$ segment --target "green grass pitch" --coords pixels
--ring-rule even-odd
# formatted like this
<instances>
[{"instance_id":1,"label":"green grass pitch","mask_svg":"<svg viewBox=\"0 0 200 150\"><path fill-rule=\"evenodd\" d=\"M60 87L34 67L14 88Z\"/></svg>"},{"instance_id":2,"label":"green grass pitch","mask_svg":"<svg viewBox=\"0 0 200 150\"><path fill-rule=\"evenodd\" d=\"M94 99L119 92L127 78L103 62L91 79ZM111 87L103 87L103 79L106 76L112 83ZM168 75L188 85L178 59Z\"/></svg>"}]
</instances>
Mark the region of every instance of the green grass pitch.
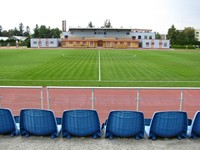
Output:
<instances>
[{"instance_id":1,"label":"green grass pitch","mask_svg":"<svg viewBox=\"0 0 200 150\"><path fill-rule=\"evenodd\" d=\"M164 50L116 50L100 49L102 50L94 49L77 49L73 50L65 49L0 49L0 86L8 85L11 86L35 86L39 85L46 86L98 86L121 87L196 87L200 87L200 51Z\"/></svg>"}]
</instances>

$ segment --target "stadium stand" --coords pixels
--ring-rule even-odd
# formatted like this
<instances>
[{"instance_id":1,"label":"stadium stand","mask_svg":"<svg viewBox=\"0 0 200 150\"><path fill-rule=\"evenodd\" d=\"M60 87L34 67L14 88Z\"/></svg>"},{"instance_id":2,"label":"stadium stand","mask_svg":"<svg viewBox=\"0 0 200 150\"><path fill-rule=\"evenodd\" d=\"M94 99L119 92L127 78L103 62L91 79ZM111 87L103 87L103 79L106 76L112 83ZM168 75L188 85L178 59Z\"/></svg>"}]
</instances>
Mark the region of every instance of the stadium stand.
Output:
<instances>
[{"instance_id":1,"label":"stadium stand","mask_svg":"<svg viewBox=\"0 0 200 150\"><path fill-rule=\"evenodd\" d=\"M13 116L11 110L6 108L0 108L0 134L9 134L12 136L19 135L29 137L30 135L34 135L45 136L50 135L52 139L60 136L60 132L62 131L62 137L70 138L73 136L82 137L91 136L95 139L101 137L101 128L106 139L108 136L111 140L114 137L135 137L136 140L143 139L144 137L144 131L148 139L157 139L158 137L165 138L177 137L179 139L190 137L194 139L198 138L200 135L200 111L197 111L192 120L187 118L187 113L183 111L169 111L155 112L152 119L145 119L143 112L124 110L111 111L108 116L108 119L102 125L100 129L100 123L97 111L93 110L64 110L62 118L55 118L53 111L48 110L36 109L22 109L20 112L20 116Z\"/></svg>"}]
</instances>

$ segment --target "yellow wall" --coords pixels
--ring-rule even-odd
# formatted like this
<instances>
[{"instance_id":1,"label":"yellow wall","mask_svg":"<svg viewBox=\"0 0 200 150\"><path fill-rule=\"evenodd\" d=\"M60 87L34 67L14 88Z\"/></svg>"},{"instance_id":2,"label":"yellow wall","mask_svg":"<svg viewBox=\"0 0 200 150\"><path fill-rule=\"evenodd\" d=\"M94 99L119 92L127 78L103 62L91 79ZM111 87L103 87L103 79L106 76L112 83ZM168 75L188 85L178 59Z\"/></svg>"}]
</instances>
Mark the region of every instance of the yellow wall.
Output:
<instances>
[{"instance_id":1,"label":"yellow wall","mask_svg":"<svg viewBox=\"0 0 200 150\"><path fill-rule=\"evenodd\" d=\"M69 41L65 40L67 41L62 41L61 43L61 47L66 48L93 48L98 47L98 42L96 41ZM123 48L121 49L128 48L137 48L139 47L139 43L137 41L103 41L103 47L106 48ZM128 42L130 42L130 46L128 46ZM90 43L93 42L93 44ZM117 42L117 44L115 43Z\"/></svg>"}]
</instances>

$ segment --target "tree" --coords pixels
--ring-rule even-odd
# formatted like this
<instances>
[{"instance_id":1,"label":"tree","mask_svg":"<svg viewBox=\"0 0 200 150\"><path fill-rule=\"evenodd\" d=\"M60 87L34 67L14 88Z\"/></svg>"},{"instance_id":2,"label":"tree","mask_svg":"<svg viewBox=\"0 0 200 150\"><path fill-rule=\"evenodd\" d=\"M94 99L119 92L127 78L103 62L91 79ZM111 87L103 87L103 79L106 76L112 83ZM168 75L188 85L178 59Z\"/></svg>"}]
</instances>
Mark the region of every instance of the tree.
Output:
<instances>
[{"instance_id":1,"label":"tree","mask_svg":"<svg viewBox=\"0 0 200 150\"><path fill-rule=\"evenodd\" d=\"M46 31L47 29L45 25L41 25L39 29L39 38L46 38Z\"/></svg>"},{"instance_id":2,"label":"tree","mask_svg":"<svg viewBox=\"0 0 200 150\"><path fill-rule=\"evenodd\" d=\"M183 32L186 36L185 37L185 44L193 44L191 45L195 44L196 39L195 38L195 32L194 28L188 27L186 27L183 31Z\"/></svg>"},{"instance_id":3,"label":"tree","mask_svg":"<svg viewBox=\"0 0 200 150\"><path fill-rule=\"evenodd\" d=\"M35 38L39 38L39 27L36 23L36 27L34 29L33 37Z\"/></svg>"},{"instance_id":4,"label":"tree","mask_svg":"<svg viewBox=\"0 0 200 150\"><path fill-rule=\"evenodd\" d=\"M19 34L19 32L16 27L13 29L8 30L8 37L14 36L18 36Z\"/></svg>"},{"instance_id":5,"label":"tree","mask_svg":"<svg viewBox=\"0 0 200 150\"><path fill-rule=\"evenodd\" d=\"M106 20L104 23L104 27L107 28L112 28L110 20Z\"/></svg>"},{"instance_id":6,"label":"tree","mask_svg":"<svg viewBox=\"0 0 200 150\"><path fill-rule=\"evenodd\" d=\"M91 21L88 23L88 28L93 28L94 27Z\"/></svg>"},{"instance_id":7,"label":"tree","mask_svg":"<svg viewBox=\"0 0 200 150\"><path fill-rule=\"evenodd\" d=\"M55 29L51 29L50 31L51 35L50 33L50 38L60 38L61 31L57 28L53 28Z\"/></svg>"},{"instance_id":8,"label":"tree","mask_svg":"<svg viewBox=\"0 0 200 150\"><path fill-rule=\"evenodd\" d=\"M172 25L171 28L168 29L168 31L167 38L171 41L169 42L173 45L174 44L176 44L176 39L177 31L174 25Z\"/></svg>"},{"instance_id":9,"label":"tree","mask_svg":"<svg viewBox=\"0 0 200 150\"><path fill-rule=\"evenodd\" d=\"M23 23L20 23L19 26L19 36L23 36L24 28Z\"/></svg>"},{"instance_id":10,"label":"tree","mask_svg":"<svg viewBox=\"0 0 200 150\"><path fill-rule=\"evenodd\" d=\"M183 30L177 30L174 26L173 24L172 27L168 29L168 31L167 38L170 39L171 45L198 45L198 43L196 39L195 38L195 32L194 28L190 27L187 27Z\"/></svg>"},{"instance_id":11,"label":"tree","mask_svg":"<svg viewBox=\"0 0 200 150\"><path fill-rule=\"evenodd\" d=\"M24 32L24 36L28 36L26 37L30 36L30 27L28 26L26 26L26 31Z\"/></svg>"},{"instance_id":12,"label":"tree","mask_svg":"<svg viewBox=\"0 0 200 150\"><path fill-rule=\"evenodd\" d=\"M155 37L155 39L161 39L161 34L160 36L159 32L156 32Z\"/></svg>"},{"instance_id":13,"label":"tree","mask_svg":"<svg viewBox=\"0 0 200 150\"><path fill-rule=\"evenodd\" d=\"M48 29L45 25L41 25L40 28L37 24L34 30L34 32L32 36L35 38L60 38L61 30L60 30L57 28L53 28L51 29L49 25Z\"/></svg>"},{"instance_id":14,"label":"tree","mask_svg":"<svg viewBox=\"0 0 200 150\"><path fill-rule=\"evenodd\" d=\"M3 29L1 25L0 26L0 36L2 36Z\"/></svg>"},{"instance_id":15,"label":"tree","mask_svg":"<svg viewBox=\"0 0 200 150\"><path fill-rule=\"evenodd\" d=\"M2 36L9 37L9 35L8 31L4 30L2 33Z\"/></svg>"},{"instance_id":16,"label":"tree","mask_svg":"<svg viewBox=\"0 0 200 150\"><path fill-rule=\"evenodd\" d=\"M20 32L15 26L13 35L16 36L20 36Z\"/></svg>"}]
</instances>

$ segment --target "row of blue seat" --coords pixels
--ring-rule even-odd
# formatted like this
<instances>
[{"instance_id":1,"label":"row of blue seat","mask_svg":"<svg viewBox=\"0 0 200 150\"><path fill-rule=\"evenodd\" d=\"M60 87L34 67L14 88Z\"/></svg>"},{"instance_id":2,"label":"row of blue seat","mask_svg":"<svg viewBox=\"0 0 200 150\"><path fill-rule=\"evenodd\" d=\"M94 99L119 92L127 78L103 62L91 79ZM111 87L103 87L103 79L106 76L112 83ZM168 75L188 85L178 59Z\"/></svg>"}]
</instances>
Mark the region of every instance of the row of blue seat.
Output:
<instances>
[{"instance_id":1,"label":"row of blue seat","mask_svg":"<svg viewBox=\"0 0 200 150\"><path fill-rule=\"evenodd\" d=\"M145 132L148 138L155 139L158 137L176 137L180 139L188 137L196 138L200 136L200 112L198 111L195 115L193 119L191 124L188 124L187 112L178 111L174 111L156 112L150 120L145 120L143 112L133 111L111 111L107 119L100 129L100 120L99 119L98 114L95 110L68 110L63 112L62 119L56 118L52 110L30 109L21 109L19 117L13 117L12 112L8 109L0 108L0 134L11 134L12 136L17 135L24 135L28 137L32 134L33 135L39 135L41 136L50 135L52 139L59 136L62 131L62 137L72 138L70 136L88 136L92 135L94 138L101 137L101 130L105 131L104 132L105 138L108 137L111 139L116 136L119 137L134 137L137 139L143 138Z\"/></svg>"}]
</instances>

